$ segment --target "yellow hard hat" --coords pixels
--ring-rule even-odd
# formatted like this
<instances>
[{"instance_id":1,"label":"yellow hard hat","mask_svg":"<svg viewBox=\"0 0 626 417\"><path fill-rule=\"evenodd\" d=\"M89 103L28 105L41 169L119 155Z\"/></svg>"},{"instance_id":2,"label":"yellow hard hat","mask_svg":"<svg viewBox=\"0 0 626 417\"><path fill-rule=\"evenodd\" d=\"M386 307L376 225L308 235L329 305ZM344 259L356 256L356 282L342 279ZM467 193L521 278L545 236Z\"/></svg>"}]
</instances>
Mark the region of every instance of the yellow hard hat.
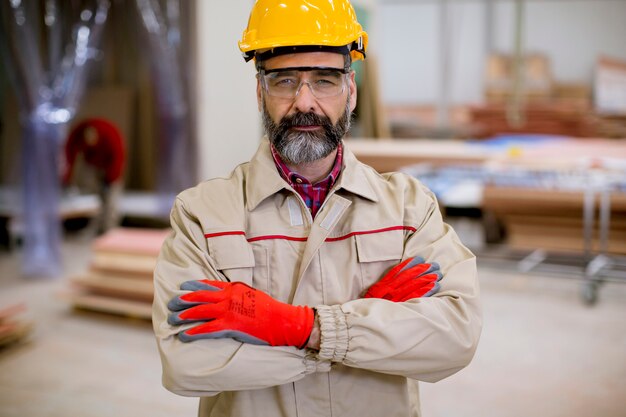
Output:
<instances>
[{"instance_id":1,"label":"yellow hard hat","mask_svg":"<svg viewBox=\"0 0 626 417\"><path fill-rule=\"evenodd\" d=\"M364 59L368 40L367 34L357 20L354 9L348 0L257 0L252 9L247 26L238 45L243 54L246 61L253 59L260 51L269 50L271 54L278 48L284 52L295 51L301 52L319 50L329 50L342 53L349 53L354 61Z\"/></svg>"}]
</instances>

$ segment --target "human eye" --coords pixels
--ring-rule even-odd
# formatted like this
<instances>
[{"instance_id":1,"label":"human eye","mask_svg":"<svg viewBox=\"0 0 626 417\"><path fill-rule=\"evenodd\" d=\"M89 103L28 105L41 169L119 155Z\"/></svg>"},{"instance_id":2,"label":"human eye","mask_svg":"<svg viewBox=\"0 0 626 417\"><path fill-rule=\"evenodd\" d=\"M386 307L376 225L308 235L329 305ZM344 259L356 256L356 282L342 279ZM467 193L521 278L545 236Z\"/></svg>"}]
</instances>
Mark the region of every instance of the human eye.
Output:
<instances>
[{"instance_id":1,"label":"human eye","mask_svg":"<svg viewBox=\"0 0 626 417\"><path fill-rule=\"evenodd\" d=\"M276 73L271 76L268 81L271 87L282 88L292 88L298 85L298 80L294 73Z\"/></svg>"},{"instance_id":2,"label":"human eye","mask_svg":"<svg viewBox=\"0 0 626 417\"><path fill-rule=\"evenodd\" d=\"M341 85L341 74L337 71L317 71L313 76L313 80L316 86L323 88L327 88L335 87Z\"/></svg>"},{"instance_id":3,"label":"human eye","mask_svg":"<svg viewBox=\"0 0 626 417\"><path fill-rule=\"evenodd\" d=\"M316 85L321 86L334 86L338 85L338 84L337 80L333 79L326 78L322 78L315 81Z\"/></svg>"}]
</instances>

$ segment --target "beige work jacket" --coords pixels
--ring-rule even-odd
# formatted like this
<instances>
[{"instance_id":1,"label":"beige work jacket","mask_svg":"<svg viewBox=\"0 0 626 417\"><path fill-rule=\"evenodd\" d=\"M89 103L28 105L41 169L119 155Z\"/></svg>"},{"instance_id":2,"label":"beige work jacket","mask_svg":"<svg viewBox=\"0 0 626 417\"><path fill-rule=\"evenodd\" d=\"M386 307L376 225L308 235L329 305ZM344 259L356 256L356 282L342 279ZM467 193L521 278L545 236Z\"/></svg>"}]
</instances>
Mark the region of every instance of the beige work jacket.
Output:
<instances>
[{"instance_id":1,"label":"beige work jacket","mask_svg":"<svg viewBox=\"0 0 626 417\"><path fill-rule=\"evenodd\" d=\"M155 295L153 307L153 323L163 367L163 386L176 394L201 397L199 416L289 417L401 417L420 416L417 380L433 382L453 374L467 365L473 357L482 326L475 258L461 243L453 230L443 222L434 195L417 180L401 173L381 174L359 162L347 148L342 172L314 221L301 198L280 176L271 157L268 141L264 139L252 160L237 167L229 177L209 180L179 194L171 213L173 232L164 244L155 271ZM175 335L182 329L167 324L167 301L183 293L178 288L183 281L207 278L244 282L286 303L316 307L321 329L321 348L319 352L291 347L275 347L244 344L231 339L199 340L183 344ZM365 290L402 259L417 255L440 264L443 275L440 291L435 296L396 303L381 299L360 299Z\"/></svg>"}]
</instances>

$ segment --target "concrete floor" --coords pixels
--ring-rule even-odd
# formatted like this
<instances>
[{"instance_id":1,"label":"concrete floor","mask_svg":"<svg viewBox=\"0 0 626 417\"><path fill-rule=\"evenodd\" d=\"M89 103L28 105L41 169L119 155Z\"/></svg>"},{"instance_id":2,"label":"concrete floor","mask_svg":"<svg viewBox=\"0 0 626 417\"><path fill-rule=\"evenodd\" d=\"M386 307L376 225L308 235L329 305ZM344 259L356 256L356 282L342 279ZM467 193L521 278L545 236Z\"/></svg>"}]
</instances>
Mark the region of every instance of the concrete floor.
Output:
<instances>
[{"instance_id":1,"label":"concrete floor","mask_svg":"<svg viewBox=\"0 0 626 417\"><path fill-rule=\"evenodd\" d=\"M580 300L580 281L508 272L501 268L481 266L480 275L484 306L484 330L477 354L471 365L454 376L435 384L422 384L423 416L428 417L625 417L626 412L626 285L608 283L601 287L598 305L587 307ZM0 417L25 416L51 417L192 416L196 414L197 399L178 397L160 386L160 364L150 326L147 322L71 310L59 295L67 288L66 280L26 280L19 277L19 256L0 252L0 307L17 302L26 302L28 311L22 317L35 321L35 328L27 343L0 350ZM65 275L69 276L86 269L89 256L89 241L79 236L67 242L64 248Z\"/></svg>"}]
</instances>

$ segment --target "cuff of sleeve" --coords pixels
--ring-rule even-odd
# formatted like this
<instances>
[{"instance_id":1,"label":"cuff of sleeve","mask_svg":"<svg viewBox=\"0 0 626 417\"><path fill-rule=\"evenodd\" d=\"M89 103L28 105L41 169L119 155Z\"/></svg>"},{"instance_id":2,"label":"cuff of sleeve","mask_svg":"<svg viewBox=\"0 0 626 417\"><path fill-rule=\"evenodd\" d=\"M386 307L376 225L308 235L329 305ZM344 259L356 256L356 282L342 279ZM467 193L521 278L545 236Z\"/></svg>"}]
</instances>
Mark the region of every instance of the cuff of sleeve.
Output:
<instances>
[{"instance_id":1,"label":"cuff of sleeve","mask_svg":"<svg viewBox=\"0 0 626 417\"><path fill-rule=\"evenodd\" d=\"M327 360L322 360L318 357L317 352L310 351L305 357L304 360L305 370L305 374L309 374L319 372L330 372L331 366L331 362Z\"/></svg>"},{"instance_id":2,"label":"cuff of sleeve","mask_svg":"<svg viewBox=\"0 0 626 417\"><path fill-rule=\"evenodd\" d=\"M349 337L346 316L341 309L339 305L331 306L322 306L316 307L320 325L321 340L318 358L329 360L333 362L343 362L347 354Z\"/></svg>"}]
</instances>

